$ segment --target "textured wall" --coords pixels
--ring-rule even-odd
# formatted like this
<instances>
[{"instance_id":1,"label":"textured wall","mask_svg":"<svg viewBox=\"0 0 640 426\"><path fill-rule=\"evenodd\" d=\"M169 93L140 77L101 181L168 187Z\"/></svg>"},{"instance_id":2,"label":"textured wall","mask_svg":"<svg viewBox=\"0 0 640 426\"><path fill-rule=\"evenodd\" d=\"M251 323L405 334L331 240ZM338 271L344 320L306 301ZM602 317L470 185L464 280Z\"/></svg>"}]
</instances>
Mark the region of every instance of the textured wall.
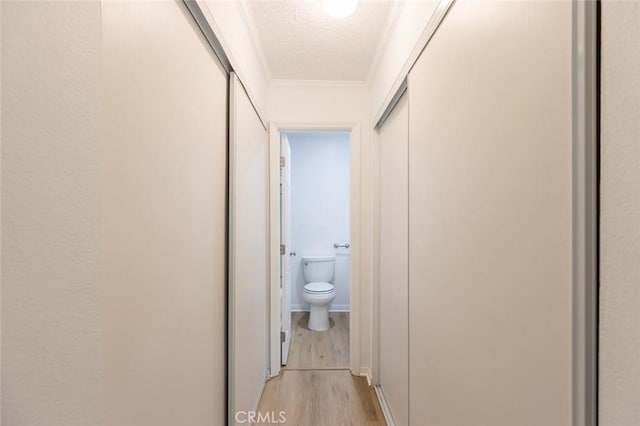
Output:
<instances>
[{"instance_id":1,"label":"textured wall","mask_svg":"<svg viewBox=\"0 0 640 426\"><path fill-rule=\"evenodd\" d=\"M103 315L102 146L100 127L101 24L99 2L10 2L2 1L2 305L2 423L8 425L82 426L103 424Z\"/></svg>"},{"instance_id":2,"label":"textured wall","mask_svg":"<svg viewBox=\"0 0 640 426\"><path fill-rule=\"evenodd\" d=\"M334 280L336 295L331 305L331 311L349 311L349 278L350 250L342 248L335 249L332 244L349 242L350 167L349 150L349 133L288 133L291 150L291 203L292 235L291 250L297 252L297 257L291 257L291 298L292 310L308 310L309 306L303 300L304 279L301 262L302 256L331 255L336 256Z\"/></svg>"},{"instance_id":3,"label":"textured wall","mask_svg":"<svg viewBox=\"0 0 640 426\"><path fill-rule=\"evenodd\" d=\"M640 135L640 2L604 1L602 8L602 59L601 208L600 373L600 418L602 426L640 425Z\"/></svg>"}]
</instances>

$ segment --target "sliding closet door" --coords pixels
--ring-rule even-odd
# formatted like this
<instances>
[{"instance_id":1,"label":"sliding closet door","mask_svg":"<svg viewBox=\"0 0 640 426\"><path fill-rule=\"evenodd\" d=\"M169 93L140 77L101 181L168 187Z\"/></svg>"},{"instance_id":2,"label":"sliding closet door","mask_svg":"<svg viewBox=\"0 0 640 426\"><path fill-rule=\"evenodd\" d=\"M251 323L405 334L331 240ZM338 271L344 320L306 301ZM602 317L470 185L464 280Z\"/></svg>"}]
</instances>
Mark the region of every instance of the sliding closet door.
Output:
<instances>
[{"instance_id":1,"label":"sliding closet door","mask_svg":"<svg viewBox=\"0 0 640 426\"><path fill-rule=\"evenodd\" d=\"M229 346L230 378L229 411L231 424L235 424L235 413L239 411L256 411L267 375L268 359L268 262L268 142L266 130L254 109L242 85L232 72L230 92L230 289L229 299L230 317Z\"/></svg>"},{"instance_id":2,"label":"sliding closet door","mask_svg":"<svg viewBox=\"0 0 640 426\"><path fill-rule=\"evenodd\" d=\"M412 425L570 426L571 422L571 305L572 301L571 212L571 2L479 1L459 0L454 4L435 35L410 73L409 197L410 247L410 420Z\"/></svg>"},{"instance_id":3,"label":"sliding closet door","mask_svg":"<svg viewBox=\"0 0 640 426\"><path fill-rule=\"evenodd\" d=\"M408 96L404 94L380 130L380 221L381 225L380 236L380 386L397 426L406 426L408 422L408 389L409 385L408 352L408 192Z\"/></svg>"},{"instance_id":4,"label":"sliding closet door","mask_svg":"<svg viewBox=\"0 0 640 426\"><path fill-rule=\"evenodd\" d=\"M125 426L223 425L225 418L225 362L227 134L227 75L182 2L106 1L102 3L103 87L95 96L104 95L105 132L104 149L104 221L106 282L105 289L107 424Z\"/></svg>"}]
</instances>

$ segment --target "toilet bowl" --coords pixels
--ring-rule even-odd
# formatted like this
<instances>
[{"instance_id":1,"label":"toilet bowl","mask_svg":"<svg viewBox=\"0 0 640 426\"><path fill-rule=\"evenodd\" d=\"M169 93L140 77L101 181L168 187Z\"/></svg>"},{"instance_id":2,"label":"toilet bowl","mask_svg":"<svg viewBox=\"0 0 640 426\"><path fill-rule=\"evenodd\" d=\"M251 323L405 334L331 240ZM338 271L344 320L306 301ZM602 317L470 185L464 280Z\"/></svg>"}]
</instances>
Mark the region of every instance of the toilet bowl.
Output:
<instances>
[{"instance_id":1,"label":"toilet bowl","mask_svg":"<svg viewBox=\"0 0 640 426\"><path fill-rule=\"evenodd\" d=\"M303 272L305 283L303 294L303 300L310 305L310 312L308 328L315 331L325 331L330 328L329 315L329 308L331 303L335 297L335 289L333 283L334 273L335 257L331 256L303 256L302 259Z\"/></svg>"},{"instance_id":2,"label":"toilet bowl","mask_svg":"<svg viewBox=\"0 0 640 426\"><path fill-rule=\"evenodd\" d=\"M331 303L335 297L335 290L332 284L324 282L314 282L304 285L303 300L310 305L310 312L308 328L315 331L325 331L330 328L329 315L329 308Z\"/></svg>"}]
</instances>

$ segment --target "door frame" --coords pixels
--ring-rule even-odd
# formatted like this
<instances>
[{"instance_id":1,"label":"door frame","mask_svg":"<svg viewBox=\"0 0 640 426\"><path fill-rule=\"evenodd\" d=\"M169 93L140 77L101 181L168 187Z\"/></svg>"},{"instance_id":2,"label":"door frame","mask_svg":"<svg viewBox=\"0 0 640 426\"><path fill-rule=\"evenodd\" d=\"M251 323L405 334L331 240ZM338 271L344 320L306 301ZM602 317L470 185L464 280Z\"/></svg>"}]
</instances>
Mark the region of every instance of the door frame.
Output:
<instances>
[{"instance_id":1,"label":"door frame","mask_svg":"<svg viewBox=\"0 0 640 426\"><path fill-rule=\"evenodd\" d=\"M280 314L281 310L279 293L280 279L280 197L279 181L280 177L280 135L284 132L350 131L349 143L350 161L350 275L350 304L349 327L350 370L353 375L360 375L360 298L361 228L360 224L361 202L360 192L361 186L360 150L361 149L360 124L356 122L338 123L277 123L271 122L269 128L269 263L270 267L269 284L269 376L274 377L280 374L281 365L280 340Z\"/></svg>"},{"instance_id":2,"label":"door frame","mask_svg":"<svg viewBox=\"0 0 640 426\"><path fill-rule=\"evenodd\" d=\"M281 296L278 300L283 300L283 295L290 300L291 288L291 281L290 266L292 261L291 256L291 198L291 186L290 182L291 168L290 160L291 150L290 143L286 133L280 133L280 147L281 151L280 160L280 222L280 242L286 247L283 254L281 245L280 252L280 280ZM292 334L291 303L286 310L285 305L281 303L280 310L282 314L289 313L289 319L281 318L279 323L289 325L282 337L282 328L280 337L281 343L280 364L285 366L290 349ZM288 280L288 285L287 292L283 291L285 287L282 283ZM281 162L284 158L284 164Z\"/></svg>"}]
</instances>

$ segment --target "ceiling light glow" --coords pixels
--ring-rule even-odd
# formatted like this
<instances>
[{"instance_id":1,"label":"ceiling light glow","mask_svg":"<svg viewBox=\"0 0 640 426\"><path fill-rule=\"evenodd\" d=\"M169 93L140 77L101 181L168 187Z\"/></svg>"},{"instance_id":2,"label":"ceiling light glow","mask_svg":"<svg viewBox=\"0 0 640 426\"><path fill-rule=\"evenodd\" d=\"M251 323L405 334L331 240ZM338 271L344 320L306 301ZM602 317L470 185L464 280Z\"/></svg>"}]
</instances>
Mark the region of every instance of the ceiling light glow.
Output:
<instances>
[{"instance_id":1,"label":"ceiling light glow","mask_svg":"<svg viewBox=\"0 0 640 426\"><path fill-rule=\"evenodd\" d=\"M327 14L335 18L344 18L350 16L355 10L357 6L358 0L322 0L322 5Z\"/></svg>"}]
</instances>

